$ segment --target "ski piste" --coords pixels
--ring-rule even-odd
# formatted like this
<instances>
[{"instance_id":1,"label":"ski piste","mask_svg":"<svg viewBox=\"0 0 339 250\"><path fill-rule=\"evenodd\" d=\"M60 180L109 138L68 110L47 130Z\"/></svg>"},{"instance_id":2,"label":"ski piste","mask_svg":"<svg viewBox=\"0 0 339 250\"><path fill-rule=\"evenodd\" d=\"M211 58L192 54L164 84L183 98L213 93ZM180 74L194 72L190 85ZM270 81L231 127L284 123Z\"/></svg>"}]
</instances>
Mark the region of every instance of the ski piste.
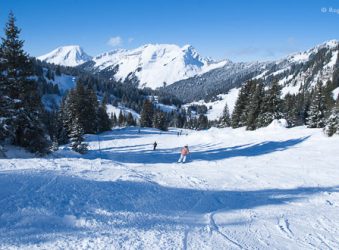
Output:
<instances>
[{"instance_id":1,"label":"ski piste","mask_svg":"<svg viewBox=\"0 0 339 250\"><path fill-rule=\"evenodd\" d=\"M156 129L144 128L138 134L138 127L122 128L96 135L86 135L85 140L88 145L88 154L82 155L74 152L66 145L47 157L39 158L16 147L6 148L7 159L0 159L0 239L0 249L21 248L67 249L71 246L96 249L119 248L165 249L169 248L214 249L273 249L281 249L282 244L287 249L337 249L339 245L337 234L339 223L338 207L339 203L338 182L334 176L339 176L337 148L339 144L339 137L327 138L321 129L310 129L299 127L289 129L275 126L247 132L244 128L234 129L212 129L204 131L190 131L188 136L177 137L177 128L161 134ZM190 157L186 163L177 163L182 146L187 144L190 149ZM150 150L155 140L159 143L156 151Z\"/></svg>"}]
</instances>

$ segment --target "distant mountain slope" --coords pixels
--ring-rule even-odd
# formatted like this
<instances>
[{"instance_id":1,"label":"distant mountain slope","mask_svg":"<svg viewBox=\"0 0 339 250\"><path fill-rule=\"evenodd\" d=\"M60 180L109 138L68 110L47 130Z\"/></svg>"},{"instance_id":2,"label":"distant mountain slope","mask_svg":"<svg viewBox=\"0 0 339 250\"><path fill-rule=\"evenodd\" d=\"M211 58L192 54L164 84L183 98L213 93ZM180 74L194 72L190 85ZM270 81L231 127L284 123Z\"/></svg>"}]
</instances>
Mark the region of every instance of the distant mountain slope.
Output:
<instances>
[{"instance_id":1,"label":"distant mountain slope","mask_svg":"<svg viewBox=\"0 0 339 250\"><path fill-rule=\"evenodd\" d=\"M171 44L148 44L138 48L129 50L123 49L116 50L99 55L91 59L82 51L80 47L69 46L59 48L44 56L39 57L38 59L57 64L69 66L77 66L90 72L97 73L105 73L106 76L122 82L126 80L133 80L139 84L139 87L149 87L153 89L167 85L180 80L189 78L194 76L225 65L228 61L217 62L201 57L193 47L189 45L181 47Z\"/></svg>"},{"instance_id":2,"label":"distant mountain slope","mask_svg":"<svg viewBox=\"0 0 339 250\"><path fill-rule=\"evenodd\" d=\"M80 65L90 60L91 60L92 57L86 54L80 46L76 45L72 45L70 46L66 46L60 47L54 50L47 54L38 57L39 60L54 64L65 66L70 66L72 67Z\"/></svg>"},{"instance_id":3,"label":"distant mountain slope","mask_svg":"<svg viewBox=\"0 0 339 250\"><path fill-rule=\"evenodd\" d=\"M231 89L239 86L244 82L250 79L260 79L267 84L275 80L279 82L283 87L283 94L290 93L298 93L302 87L307 88L314 86L315 83L320 80L324 82L334 79L336 82L339 78L338 71L338 60L339 42L335 40L331 40L315 47L307 51L291 55L279 60L270 62L238 63L234 63L228 62L225 66L191 78L179 81L165 88L164 91L174 95L185 102L197 101L203 99L210 100L220 94L225 94Z\"/></svg>"},{"instance_id":4,"label":"distant mountain slope","mask_svg":"<svg viewBox=\"0 0 339 250\"><path fill-rule=\"evenodd\" d=\"M176 81L189 78L198 74L206 72L214 68L221 67L226 64L226 60L218 63L201 57L192 46L187 45L182 48L176 45L166 44L148 44L132 50L116 50L111 52L105 53L93 58L91 65L92 71L96 72L105 71L111 71L115 79L121 81L133 78L139 82L139 87L149 87L153 89L167 85L169 85Z\"/></svg>"},{"instance_id":5,"label":"distant mountain slope","mask_svg":"<svg viewBox=\"0 0 339 250\"><path fill-rule=\"evenodd\" d=\"M183 101L188 102L196 101L204 99L208 100L212 99L219 94L226 93L231 89L240 86L244 82L260 74L271 65L266 63L260 63L257 62L253 63L229 63L226 65L224 67L212 70L204 74L187 79L179 81L167 87L162 91L173 94Z\"/></svg>"},{"instance_id":6,"label":"distant mountain slope","mask_svg":"<svg viewBox=\"0 0 339 250\"><path fill-rule=\"evenodd\" d=\"M236 63L226 60L217 62L201 57L192 46L187 45L182 47L169 44L148 44L132 50L119 49L91 58L78 46L71 46L61 47L46 55L38 58L41 60L61 65L76 66L81 70L94 74L98 74L102 77L116 81L134 83L140 88L147 87L154 89L165 86L162 90L165 94L172 94L187 103L204 99L208 101L212 100L220 94L225 94L231 89L239 86L249 79L260 79L268 84L274 80L278 81L283 87L283 94L290 93L297 93L302 87L309 88L320 80L324 82L331 80L339 81L338 64L338 51L339 41L331 40L306 51L291 55L276 61L266 62L240 62Z\"/></svg>"}]
</instances>

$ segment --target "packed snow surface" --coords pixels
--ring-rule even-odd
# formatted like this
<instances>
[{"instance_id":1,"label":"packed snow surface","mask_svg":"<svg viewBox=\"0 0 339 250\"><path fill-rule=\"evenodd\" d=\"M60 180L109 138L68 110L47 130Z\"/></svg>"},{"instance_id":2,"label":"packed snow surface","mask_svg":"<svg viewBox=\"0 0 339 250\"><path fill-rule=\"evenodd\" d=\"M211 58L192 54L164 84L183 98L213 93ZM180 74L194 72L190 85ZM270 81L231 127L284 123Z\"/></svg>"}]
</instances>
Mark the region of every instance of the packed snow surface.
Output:
<instances>
[{"instance_id":1,"label":"packed snow surface","mask_svg":"<svg viewBox=\"0 0 339 250\"><path fill-rule=\"evenodd\" d=\"M0 249L242 249L339 249L339 153L339 136L325 137L321 130L298 127L290 129L275 124L269 127L250 132L243 129L212 129L199 132L184 130L181 136L176 135L180 130L171 129L168 133L150 129L124 128L101 134L86 136L90 152L82 156L65 147L45 158L37 158L16 148L8 148L7 159L0 159ZM185 165L176 163L181 145L188 144L191 152ZM153 152L152 143L158 141L158 148Z\"/></svg>"}]
</instances>

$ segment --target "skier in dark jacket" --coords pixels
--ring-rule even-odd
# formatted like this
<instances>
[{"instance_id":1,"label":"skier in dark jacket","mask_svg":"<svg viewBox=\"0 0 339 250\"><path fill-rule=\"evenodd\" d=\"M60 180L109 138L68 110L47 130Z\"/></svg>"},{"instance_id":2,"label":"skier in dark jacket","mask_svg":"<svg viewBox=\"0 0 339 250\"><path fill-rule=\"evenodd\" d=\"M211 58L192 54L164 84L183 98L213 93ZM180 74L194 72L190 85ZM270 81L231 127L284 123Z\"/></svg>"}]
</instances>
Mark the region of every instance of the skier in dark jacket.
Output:
<instances>
[{"instance_id":1,"label":"skier in dark jacket","mask_svg":"<svg viewBox=\"0 0 339 250\"><path fill-rule=\"evenodd\" d=\"M153 150L156 150L157 144L156 140L153 145Z\"/></svg>"}]
</instances>

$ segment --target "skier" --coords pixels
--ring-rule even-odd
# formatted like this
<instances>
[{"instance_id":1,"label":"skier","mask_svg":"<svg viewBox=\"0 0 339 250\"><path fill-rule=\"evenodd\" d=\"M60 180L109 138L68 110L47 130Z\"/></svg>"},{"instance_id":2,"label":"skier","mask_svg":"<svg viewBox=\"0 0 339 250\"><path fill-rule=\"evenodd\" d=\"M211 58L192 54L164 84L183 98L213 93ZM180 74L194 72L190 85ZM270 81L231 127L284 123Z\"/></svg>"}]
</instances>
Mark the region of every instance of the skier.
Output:
<instances>
[{"instance_id":1,"label":"skier","mask_svg":"<svg viewBox=\"0 0 339 250\"><path fill-rule=\"evenodd\" d=\"M157 144L156 140L153 145L153 150L156 150Z\"/></svg>"},{"instance_id":2,"label":"skier","mask_svg":"<svg viewBox=\"0 0 339 250\"><path fill-rule=\"evenodd\" d=\"M188 145L185 145L181 150L181 154L179 159L178 162L178 163L182 162L185 163L187 155L190 153L188 147Z\"/></svg>"}]
</instances>

